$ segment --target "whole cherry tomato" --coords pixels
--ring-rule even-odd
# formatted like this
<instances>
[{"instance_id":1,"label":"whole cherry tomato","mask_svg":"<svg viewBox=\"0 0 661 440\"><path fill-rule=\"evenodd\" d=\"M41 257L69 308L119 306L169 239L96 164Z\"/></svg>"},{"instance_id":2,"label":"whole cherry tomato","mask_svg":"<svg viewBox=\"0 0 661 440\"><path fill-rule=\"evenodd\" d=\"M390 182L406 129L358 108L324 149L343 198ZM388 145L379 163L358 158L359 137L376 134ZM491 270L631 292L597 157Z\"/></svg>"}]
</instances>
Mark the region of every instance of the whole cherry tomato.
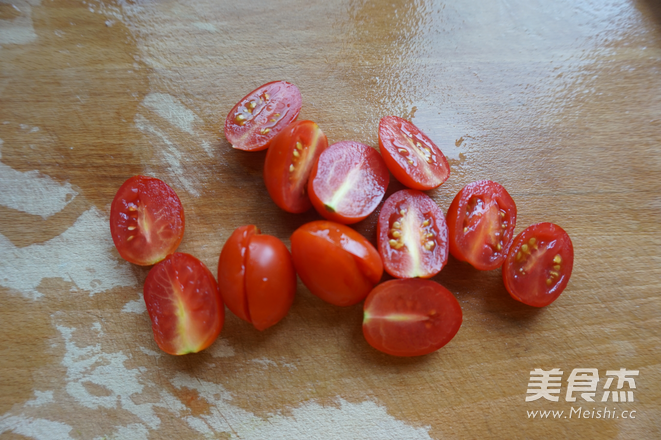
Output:
<instances>
[{"instance_id":1,"label":"whole cherry tomato","mask_svg":"<svg viewBox=\"0 0 661 440\"><path fill-rule=\"evenodd\" d=\"M389 183L389 172L381 156L375 149L357 142L343 141L332 145L321 154L310 175L308 186L309 197L314 207L321 215L329 220L345 224L355 223L365 218L374 211L382 199Z\"/></svg>"},{"instance_id":2,"label":"whole cherry tomato","mask_svg":"<svg viewBox=\"0 0 661 440\"><path fill-rule=\"evenodd\" d=\"M387 116L381 119L379 126L379 147L385 163L394 176L407 187L419 190L428 190L439 186L449 178L450 168L446 158L439 148L422 132L412 123L396 116Z\"/></svg>"},{"instance_id":3,"label":"whole cherry tomato","mask_svg":"<svg viewBox=\"0 0 661 440\"><path fill-rule=\"evenodd\" d=\"M229 113L226 119L224 129L227 140L232 144L233 148L249 151L258 151L268 148L269 143L274 136L297 118L302 106L302 99L299 89L293 84L283 81L276 81L265 84L251 92L238 102Z\"/></svg>"},{"instance_id":4,"label":"whole cherry tomato","mask_svg":"<svg viewBox=\"0 0 661 440\"><path fill-rule=\"evenodd\" d=\"M132 263L145 266L152 265L162 260L177 249L183 237L185 222L182 204L173 189L159 179L139 175L130 178L120 187L112 202L110 216L110 228L113 241L120 255L126 260Z\"/></svg>"},{"instance_id":5,"label":"whole cherry tomato","mask_svg":"<svg viewBox=\"0 0 661 440\"><path fill-rule=\"evenodd\" d=\"M296 121L288 126L273 138L267 151L264 169L264 180L270 196L279 207L290 213L303 213L312 207L311 203L307 194L307 184L311 171L319 156L329 145L326 137L317 124L311 121Z\"/></svg>"},{"instance_id":6,"label":"whole cherry tomato","mask_svg":"<svg viewBox=\"0 0 661 440\"><path fill-rule=\"evenodd\" d=\"M527 228L514 239L503 265L502 271L505 287L513 298L527 305L538 307L544 307L556 300L566 287L572 272L574 255L572 242L568 234L560 227L551 223L538 223Z\"/></svg>"},{"instance_id":7,"label":"whole cherry tomato","mask_svg":"<svg viewBox=\"0 0 661 440\"><path fill-rule=\"evenodd\" d=\"M154 336L159 347L168 354L178 355L199 352L212 344L221 331L224 321L224 307L216 281L206 266L195 257L184 253L175 253L169 255L150 270L144 285L144 299L151 319Z\"/></svg>"},{"instance_id":8,"label":"whole cherry tomato","mask_svg":"<svg viewBox=\"0 0 661 440\"><path fill-rule=\"evenodd\" d=\"M386 201L381 209L377 225L378 248L386 271L395 278L429 278L437 274L447 264L448 254L448 230L443 212L429 196L417 190L401 190L391 195Z\"/></svg>"},{"instance_id":9,"label":"whole cherry tomato","mask_svg":"<svg viewBox=\"0 0 661 440\"><path fill-rule=\"evenodd\" d=\"M509 194L500 184L486 180L469 183L456 195L449 208L447 218L450 235L450 253L460 261L466 261L478 270L492 270L501 267L513 238L517 212L515 203Z\"/></svg>"},{"instance_id":10,"label":"whole cherry tomato","mask_svg":"<svg viewBox=\"0 0 661 440\"><path fill-rule=\"evenodd\" d=\"M399 279L387 281L377 286L368 296L364 305L363 333L368 343L378 350L394 356L417 356L427 354L437 350L447 344L457 334L462 322L462 311L457 299L445 288L432 280L414 279Z\"/></svg>"},{"instance_id":11,"label":"whole cherry tomato","mask_svg":"<svg viewBox=\"0 0 661 440\"><path fill-rule=\"evenodd\" d=\"M257 226L249 225L237 228L224 245L219 258L218 269L218 280L220 291L227 306L238 317L253 324L257 330L264 330L280 321L288 312L293 302L296 290L296 275L290 254L285 245L275 237L261 234Z\"/></svg>"},{"instance_id":12,"label":"whole cherry tomato","mask_svg":"<svg viewBox=\"0 0 661 440\"><path fill-rule=\"evenodd\" d=\"M361 235L347 226L327 221L315 221L299 227L291 237L292 254L296 271L303 282L313 294L332 304L340 306L349 306L360 302L380 280L383 273L383 266L377 250Z\"/></svg>"}]
</instances>

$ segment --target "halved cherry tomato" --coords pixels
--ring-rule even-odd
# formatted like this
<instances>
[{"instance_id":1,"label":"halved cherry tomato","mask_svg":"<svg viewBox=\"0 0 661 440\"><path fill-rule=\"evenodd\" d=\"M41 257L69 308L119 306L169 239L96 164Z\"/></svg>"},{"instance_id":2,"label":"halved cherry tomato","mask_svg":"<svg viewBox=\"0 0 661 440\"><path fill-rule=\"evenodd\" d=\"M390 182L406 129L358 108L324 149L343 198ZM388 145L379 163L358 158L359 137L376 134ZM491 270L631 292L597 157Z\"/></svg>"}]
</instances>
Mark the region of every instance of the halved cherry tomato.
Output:
<instances>
[{"instance_id":1,"label":"halved cherry tomato","mask_svg":"<svg viewBox=\"0 0 661 440\"><path fill-rule=\"evenodd\" d=\"M391 275L398 278L429 278L437 274L447 262L448 256L448 230L443 212L430 197L417 190L401 190L391 195L386 201L381 209L377 226L378 248L383 261L385 270Z\"/></svg>"},{"instance_id":2,"label":"halved cherry tomato","mask_svg":"<svg viewBox=\"0 0 661 440\"><path fill-rule=\"evenodd\" d=\"M560 227L551 223L538 223L527 228L515 238L510 248L502 268L503 280L507 290L513 298L525 304L537 307L544 307L556 300L566 287L572 272L574 255L572 242L568 234Z\"/></svg>"},{"instance_id":3,"label":"halved cherry tomato","mask_svg":"<svg viewBox=\"0 0 661 440\"><path fill-rule=\"evenodd\" d=\"M172 188L159 179L139 175L130 178L120 187L111 205L110 220L110 228L113 241L120 255L126 260L132 263L145 266L152 265L162 260L168 255L175 251L183 238L185 222L183 208L180 200Z\"/></svg>"},{"instance_id":4,"label":"halved cherry tomato","mask_svg":"<svg viewBox=\"0 0 661 440\"><path fill-rule=\"evenodd\" d=\"M151 269L146 279L144 287L144 299L151 319L154 336L159 347L168 354L178 355L199 352L213 343L223 327L225 311L217 283L208 268L197 258L185 253L175 253L169 255L162 261Z\"/></svg>"},{"instance_id":5,"label":"halved cherry tomato","mask_svg":"<svg viewBox=\"0 0 661 440\"><path fill-rule=\"evenodd\" d=\"M235 105L229 113L226 119L224 129L227 140L232 144L233 148L249 151L258 151L268 148L269 143L274 136L297 118L302 106L302 99L299 89L293 84L283 81L276 81L265 84L248 94Z\"/></svg>"},{"instance_id":6,"label":"halved cherry tomato","mask_svg":"<svg viewBox=\"0 0 661 440\"><path fill-rule=\"evenodd\" d=\"M288 126L272 139L266 155L264 171L264 180L270 196L279 207L290 213L303 213L312 207L311 203L307 194L307 184L311 171L319 156L329 145L326 137L317 124L311 121L296 121Z\"/></svg>"},{"instance_id":7,"label":"halved cherry tomato","mask_svg":"<svg viewBox=\"0 0 661 440\"><path fill-rule=\"evenodd\" d=\"M293 302L296 289L296 275L290 254L285 245L275 237L261 234L255 225L247 225L236 229L224 245L219 258L218 269L218 281L221 294L228 308L241 319L251 323L257 330L264 330L280 321L288 312Z\"/></svg>"},{"instance_id":8,"label":"halved cherry tomato","mask_svg":"<svg viewBox=\"0 0 661 440\"><path fill-rule=\"evenodd\" d=\"M450 174L450 168L446 158L439 148L422 132L412 123L396 116L386 116L379 122L379 147L385 163L394 176L403 184L412 189L427 190L437 187L446 181Z\"/></svg>"},{"instance_id":9,"label":"halved cherry tomato","mask_svg":"<svg viewBox=\"0 0 661 440\"><path fill-rule=\"evenodd\" d=\"M321 154L310 175L308 186L309 196L315 209L324 217L333 221L345 224L355 223L365 218L376 209L384 195L389 182L389 171L380 154L374 149L366 145L351 141L343 141L332 145Z\"/></svg>"},{"instance_id":10,"label":"halved cherry tomato","mask_svg":"<svg viewBox=\"0 0 661 440\"><path fill-rule=\"evenodd\" d=\"M313 294L332 304L340 306L349 306L360 302L380 280L383 273L383 266L378 252L363 236L347 226L329 221L315 221L299 227L291 237L292 254L296 271L303 282Z\"/></svg>"},{"instance_id":11,"label":"halved cherry tomato","mask_svg":"<svg viewBox=\"0 0 661 440\"><path fill-rule=\"evenodd\" d=\"M447 218L450 235L450 253L460 261L466 261L478 270L492 270L501 266L513 239L517 212L515 203L509 194L500 184L486 180L469 183L456 195L449 208Z\"/></svg>"},{"instance_id":12,"label":"halved cherry tomato","mask_svg":"<svg viewBox=\"0 0 661 440\"><path fill-rule=\"evenodd\" d=\"M363 333L368 343L379 351L396 356L417 356L434 352L448 343L457 334L462 322L462 310L457 300L446 288L431 280L413 279L400 279L385 282L377 286L368 296L364 305Z\"/></svg>"}]
</instances>

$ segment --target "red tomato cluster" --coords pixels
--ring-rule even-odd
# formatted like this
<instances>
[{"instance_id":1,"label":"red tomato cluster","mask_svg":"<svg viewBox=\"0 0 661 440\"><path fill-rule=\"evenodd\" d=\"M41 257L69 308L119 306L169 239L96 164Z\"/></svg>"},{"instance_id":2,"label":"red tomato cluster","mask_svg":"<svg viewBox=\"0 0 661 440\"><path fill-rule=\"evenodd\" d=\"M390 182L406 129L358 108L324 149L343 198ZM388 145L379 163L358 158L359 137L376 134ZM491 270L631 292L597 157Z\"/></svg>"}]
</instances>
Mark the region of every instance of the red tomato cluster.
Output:
<instances>
[{"instance_id":1,"label":"red tomato cluster","mask_svg":"<svg viewBox=\"0 0 661 440\"><path fill-rule=\"evenodd\" d=\"M488 180L467 184L455 197L445 216L439 206L422 191L438 187L450 177L450 167L441 150L413 124L396 116L382 117L378 130L380 152L359 142L343 141L331 145L318 125L311 121L296 121L303 102L298 88L289 82L270 82L248 94L232 108L225 121L225 135L234 148L250 151L267 150L263 177L268 192L279 208L291 213L302 213L313 207L325 220L306 223L291 235L291 254L280 239L263 234L253 225L238 227L224 245L218 261L218 284L202 262L187 254L174 253L182 238L184 226L183 207L173 190L159 179L137 176L124 183L113 201L110 220L112 236L120 255L134 264L153 265L145 283L145 297L157 344L171 355L197 352L209 346L220 332L224 319L224 304L240 318L262 331L286 317L296 291L296 273L313 294L335 306L351 306L364 300L363 334L370 346L394 356L415 356L430 353L447 344L457 333L462 321L461 307L451 292L431 279L447 264L448 253L480 270L492 270L502 266L505 287L514 299L539 308L553 302L566 287L573 266L573 248L567 233L552 223L536 223L514 238L517 212L513 199L500 184ZM379 206L388 186L390 172L409 189L393 193L383 204L377 220L377 247L347 225L363 220ZM384 270L396 279L379 284Z\"/></svg>"}]
</instances>

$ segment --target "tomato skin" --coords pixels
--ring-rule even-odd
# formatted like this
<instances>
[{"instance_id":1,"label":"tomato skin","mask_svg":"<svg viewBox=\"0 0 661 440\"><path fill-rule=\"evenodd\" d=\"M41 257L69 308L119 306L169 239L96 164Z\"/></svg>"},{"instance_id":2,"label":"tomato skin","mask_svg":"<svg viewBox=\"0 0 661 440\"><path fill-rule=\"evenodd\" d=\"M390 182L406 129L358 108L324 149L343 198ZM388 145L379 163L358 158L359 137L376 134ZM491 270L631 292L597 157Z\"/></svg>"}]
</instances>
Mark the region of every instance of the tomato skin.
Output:
<instances>
[{"instance_id":1,"label":"tomato skin","mask_svg":"<svg viewBox=\"0 0 661 440\"><path fill-rule=\"evenodd\" d=\"M340 223L347 224L355 223L364 219L376 209L385 194L389 181L389 171L380 154L374 149L366 145L351 141L344 141L333 144L320 154L319 159L313 168L308 183L308 191L311 202L320 215L329 220Z\"/></svg>"},{"instance_id":2,"label":"tomato skin","mask_svg":"<svg viewBox=\"0 0 661 440\"><path fill-rule=\"evenodd\" d=\"M325 301L338 306L350 306L362 301L382 277L383 267L380 256L376 250L364 237L348 226L328 221L315 221L299 227L291 237L292 256L296 270L303 283L309 288L312 293Z\"/></svg>"},{"instance_id":3,"label":"tomato skin","mask_svg":"<svg viewBox=\"0 0 661 440\"><path fill-rule=\"evenodd\" d=\"M307 184L311 171L319 156L328 146L327 138L316 123L306 120L293 122L273 138L267 151L264 169L264 180L268 191L271 197L280 208L291 213L301 213L310 209L312 205L307 194Z\"/></svg>"},{"instance_id":4,"label":"tomato skin","mask_svg":"<svg viewBox=\"0 0 661 440\"><path fill-rule=\"evenodd\" d=\"M218 284L225 303L229 310L244 321L251 322L245 290L246 262L246 253L252 236L259 234L259 229L253 225L248 225L237 228L228 239L222 249L219 257L218 270Z\"/></svg>"},{"instance_id":5,"label":"tomato skin","mask_svg":"<svg viewBox=\"0 0 661 440\"><path fill-rule=\"evenodd\" d=\"M391 195L382 206L377 225L378 249L383 261L386 272L397 278L429 278L440 272L447 262L448 256L448 230L443 212L429 196L417 190L401 190Z\"/></svg>"},{"instance_id":6,"label":"tomato skin","mask_svg":"<svg viewBox=\"0 0 661 440\"><path fill-rule=\"evenodd\" d=\"M110 228L113 241L120 255L126 260L137 265L148 266L157 263L176 250L184 235L185 221L183 207L180 200L174 190L161 180L151 177L137 175L126 180L118 190L111 205L110 220Z\"/></svg>"},{"instance_id":7,"label":"tomato skin","mask_svg":"<svg viewBox=\"0 0 661 440\"><path fill-rule=\"evenodd\" d=\"M241 319L251 323L257 330L264 330L280 321L288 312L293 302L296 290L296 276L291 256L285 245L275 237L260 234L259 229L253 225L248 225L236 229L225 244L219 257L218 270L219 286L222 297L230 310Z\"/></svg>"},{"instance_id":8,"label":"tomato skin","mask_svg":"<svg viewBox=\"0 0 661 440\"><path fill-rule=\"evenodd\" d=\"M247 151L258 151L268 148L270 142L275 135L297 118L302 106L302 98L299 90L295 85L285 81L275 81L263 85L252 91L238 102L229 113L226 119L224 128L225 136L234 148Z\"/></svg>"},{"instance_id":9,"label":"tomato skin","mask_svg":"<svg viewBox=\"0 0 661 440\"><path fill-rule=\"evenodd\" d=\"M469 183L456 195L449 208L447 218L450 235L450 252L456 259L467 262L479 270L492 270L501 266L506 256L513 239L517 213L516 206L514 201L504 187L493 181L484 180Z\"/></svg>"},{"instance_id":10,"label":"tomato skin","mask_svg":"<svg viewBox=\"0 0 661 440\"><path fill-rule=\"evenodd\" d=\"M293 302L296 290L296 275L291 255L285 245L278 238L267 235L254 235L250 241L247 256L245 287L252 324L259 330L264 330L280 321L288 312Z\"/></svg>"},{"instance_id":11,"label":"tomato skin","mask_svg":"<svg viewBox=\"0 0 661 440\"><path fill-rule=\"evenodd\" d=\"M379 122L379 147L384 160L388 168L401 183L410 188L420 190L429 190L437 187L444 183L450 176L450 167L444 154L431 140L412 123L396 116L386 116Z\"/></svg>"},{"instance_id":12,"label":"tomato skin","mask_svg":"<svg viewBox=\"0 0 661 440\"><path fill-rule=\"evenodd\" d=\"M363 333L368 343L376 349L390 355L403 357L424 355L435 351L447 344L457 333L462 323L462 310L456 298L444 287L434 281L421 279L398 279L387 281L377 286L368 296L364 305Z\"/></svg>"},{"instance_id":13,"label":"tomato skin","mask_svg":"<svg viewBox=\"0 0 661 440\"><path fill-rule=\"evenodd\" d=\"M199 352L212 344L221 331L224 323L224 306L216 281L206 266L196 258L186 253L175 253L169 255L150 270L144 285L144 299L151 319L154 336L159 348L169 354L178 355Z\"/></svg>"},{"instance_id":14,"label":"tomato skin","mask_svg":"<svg viewBox=\"0 0 661 440\"><path fill-rule=\"evenodd\" d=\"M514 299L530 306L539 307L547 306L557 299L567 286L572 272L574 255L572 242L568 234L560 227L554 224L545 222L532 225L519 234L514 240L510 248L502 268L503 281L507 290Z\"/></svg>"}]
</instances>

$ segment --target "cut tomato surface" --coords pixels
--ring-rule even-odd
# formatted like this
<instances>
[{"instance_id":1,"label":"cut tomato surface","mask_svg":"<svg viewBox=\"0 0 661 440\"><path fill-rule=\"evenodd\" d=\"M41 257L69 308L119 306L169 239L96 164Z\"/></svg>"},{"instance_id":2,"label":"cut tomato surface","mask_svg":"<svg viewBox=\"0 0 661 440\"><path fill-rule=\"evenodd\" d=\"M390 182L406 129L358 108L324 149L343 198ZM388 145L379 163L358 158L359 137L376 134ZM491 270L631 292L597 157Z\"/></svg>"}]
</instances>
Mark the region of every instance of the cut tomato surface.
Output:
<instances>
[{"instance_id":1,"label":"cut tomato surface","mask_svg":"<svg viewBox=\"0 0 661 440\"><path fill-rule=\"evenodd\" d=\"M338 306L349 306L360 302L380 280L383 273L383 266L378 252L363 236L347 226L329 221L315 221L302 226L294 232L291 238L292 257L298 275L311 292L325 301Z\"/></svg>"},{"instance_id":2,"label":"cut tomato surface","mask_svg":"<svg viewBox=\"0 0 661 440\"><path fill-rule=\"evenodd\" d=\"M220 291L227 306L238 317L253 324L257 330L265 330L280 321L288 312L293 302L296 289L296 275L290 253L284 244L275 237L261 234L257 226L249 225L238 228L228 239L221 252L218 265L218 275Z\"/></svg>"},{"instance_id":3,"label":"cut tomato surface","mask_svg":"<svg viewBox=\"0 0 661 440\"><path fill-rule=\"evenodd\" d=\"M439 186L449 178L450 168L445 156L439 148L422 132L412 123L396 116L386 116L380 120L378 135L380 151L387 166L392 173L401 183L410 188L420 190L428 190Z\"/></svg>"},{"instance_id":4,"label":"cut tomato surface","mask_svg":"<svg viewBox=\"0 0 661 440\"><path fill-rule=\"evenodd\" d=\"M449 208L447 218L450 235L450 253L459 260L467 262L477 269L482 270L492 270L501 266L513 239L517 213L515 202L504 188L499 184L492 181L484 180L473 182L467 185L456 195Z\"/></svg>"},{"instance_id":5,"label":"cut tomato surface","mask_svg":"<svg viewBox=\"0 0 661 440\"><path fill-rule=\"evenodd\" d=\"M299 89L293 84L283 81L276 81L265 84L251 92L238 102L229 113L226 119L224 129L227 140L232 144L233 148L249 151L258 151L268 148L270 142L276 134L286 127L297 118L302 106L302 99Z\"/></svg>"},{"instance_id":6,"label":"cut tomato surface","mask_svg":"<svg viewBox=\"0 0 661 440\"><path fill-rule=\"evenodd\" d=\"M434 352L448 343L457 334L462 322L462 311L458 302L451 292L434 281L419 279L402 279L387 281L377 286L368 296L364 305L363 333L368 343L378 350L394 356L417 356Z\"/></svg>"},{"instance_id":7,"label":"cut tomato surface","mask_svg":"<svg viewBox=\"0 0 661 440\"><path fill-rule=\"evenodd\" d=\"M280 208L291 213L302 213L313 207L307 193L307 184L312 169L321 154L329 145L326 137L317 124L311 121L296 121L288 126L272 139L266 156L264 170L264 180L268 191L271 197Z\"/></svg>"},{"instance_id":8,"label":"cut tomato surface","mask_svg":"<svg viewBox=\"0 0 661 440\"><path fill-rule=\"evenodd\" d=\"M195 257L184 253L175 253L169 255L150 270L144 285L144 299L151 319L154 336L159 347L168 354L178 355L199 352L212 344L221 331L224 321L224 305L216 281L206 266Z\"/></svg>"},{"instance_id":9,"label":"cut tomato surface","mask_svg":"<svg viewBox=\"0 0 661 440\"><path fill-rule=\"evenodd\" d=\"M443 212L429 196L417 190L401 190L391 195L386 201L381 209L377 225L378 248L386 271L391 275L398 278L429 278L437 274L447 262L448 256L448 230Z\"/></svg>"},{"instance_id":10,"label":"cut tomato surface","mask_svg":"<svg viewBox=\"0 0 661 440\"><path fill-rule=\"evenodd\" d=\"M538 223L527 228L514 239L502 268L503 280L506 288L513 298L525 304L537 307L544 307L556 300L566 287L572 272L574 256L573 247L570 237L561 227L551 223Z\"/></svg>"},{"instance_id":11,"label":"cut tomato surface","mask_svg":"<svg viewBox=\"0 0 661 440\"><path fill-rule=\"evenodd\" d=\"M132 263L145 266L152 265L162 260L168 255L175 251L183 238L185 222L183 208L180 200L174 190L161 180L155 178L138 175L130 178L120 187L111 205L110 220L110 228L113 241L120 255L126 260Z\"/></svg>"},{"instance_id":12,"label":"cut tomato surface","mask_svg":"<svg viewBox=\"0 0 661 440\"><path fill-rule=\"evenodd\" d=\"M332 145L322 152L311 173L308 184L308 192L313 205L320 214L329 220L345 224L355 223L365 218L376 209L385 194L389 181L389 172L380 154L374 149L366 145L351 141L343 141Z\"/></svg>"}]
</instances>

